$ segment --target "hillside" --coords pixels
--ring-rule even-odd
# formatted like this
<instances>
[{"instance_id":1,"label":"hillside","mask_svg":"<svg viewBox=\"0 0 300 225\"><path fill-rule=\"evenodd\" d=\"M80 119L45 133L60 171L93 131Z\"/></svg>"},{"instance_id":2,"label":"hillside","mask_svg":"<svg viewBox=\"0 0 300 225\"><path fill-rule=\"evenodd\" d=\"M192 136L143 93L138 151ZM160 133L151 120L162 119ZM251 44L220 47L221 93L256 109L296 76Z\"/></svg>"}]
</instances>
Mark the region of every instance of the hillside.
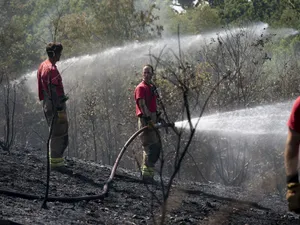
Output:
<instances>
[{"instance_id":1,"label":"hillside","mask_svg":"<svg viewBox=\"0 0 300 225\"><path fill-rule=\"evenodd\" d=\"M34 225L41 224L45 225L76 224L155 224L152 218L159 219L160 214L158 204L151 196L150 191L161 199L161 185L148 186L142 183L139 178L132 173L119 169L109 190L109 194L103 199L65 203L57 201L47 203L48 209L41 209L42 200L32 200L8 195L3 192L8 189L10 194L14 195L11 191L26 193L32 195L43 196L45 192L46 182L45 152L38 149L28 149L18 148L9 153L0 150L1 159L0 174L0 198L1 204L0 209L0 219L12 221L16 223ZM189 182L175 181L169 203L169 212L166 219L166 224L226 224L230 225L245 224L299 224L298 216L291 213L286 213L286 202L282 200L276 195L268 196L263 195L259 189L256 193L250 193L240 188L226 187L216 184L204 184ZM68 170L63 173L54 171L51 174L49 195L59 197L69 197L97 195L101 194L103 185L111 173L109 167L74 159L68 159ZM7 223L0 222L0 224L11 224Z\"/></svg>"}]
</instances>

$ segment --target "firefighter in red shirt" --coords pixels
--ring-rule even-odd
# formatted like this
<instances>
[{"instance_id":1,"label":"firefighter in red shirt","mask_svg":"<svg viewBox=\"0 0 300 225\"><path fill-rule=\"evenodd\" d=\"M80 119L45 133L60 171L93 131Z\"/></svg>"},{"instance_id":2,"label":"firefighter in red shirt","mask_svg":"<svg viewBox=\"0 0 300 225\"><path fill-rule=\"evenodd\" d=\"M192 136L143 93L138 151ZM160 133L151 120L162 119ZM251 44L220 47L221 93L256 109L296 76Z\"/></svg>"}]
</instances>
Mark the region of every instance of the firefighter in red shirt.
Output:
<instances>
[{"instance_id":1,"label":"firefighter in red shirt","mask_svg":"<svg viewBox=\"0 0 300 225\"><path fill-rule=\"evenodd\" d=\"M287 192L286 197L288 202L288 206L289 210L300 214L300 188L298 170L299 165L298 163L299 159L300 135L300 97L298 97L294 103L287 125L288 125L288 132L285 149L285 155L284 153L285 161L285 167L287 179Z\"/></svg>"},{"instance_id":2,"label":"firefighter in red shirt","mask_svg":"<svg viewBox=\"0 0 300 225\"><path fill-rule=\"evenodd\" d=\"M153 74L153 68L150 64L143 67L143 80L135 89L134 95L136 103L136 115L138 118L138 124L139 128L146 126L153 126L153 122L155 123L159 120L157 113L157 97L156 93L155 88L151 81ZM158 131L154 129L149 129L140 134L140 136L143 148L143 153L142 172L143 180L146 182L153 182L154 172L154 168L155 164L159 158L160 152L162 147Z\"/></svg>"},{"instance_id":3,"label":"firefighter in red shirt","mask_svg":"<svg viewBox=\"0 0 300 225\"><path fill-rule=\"evenodd\" d=\"M68 99L65 94L61 76L56 66L56 62L60 60L61 53L63 49L61 43L50 42L46 47L46 51L48 56L48 59L41 63L39 67L37 72L38 86L38 92L39 100L43 102L43 109L49 128L50 128L53 119L52 134L50 138L50 164L52 169L61 168L64 166L63 154L68 145L68 121L66 111L66 100Z\"/></svg>"}]
</instances>

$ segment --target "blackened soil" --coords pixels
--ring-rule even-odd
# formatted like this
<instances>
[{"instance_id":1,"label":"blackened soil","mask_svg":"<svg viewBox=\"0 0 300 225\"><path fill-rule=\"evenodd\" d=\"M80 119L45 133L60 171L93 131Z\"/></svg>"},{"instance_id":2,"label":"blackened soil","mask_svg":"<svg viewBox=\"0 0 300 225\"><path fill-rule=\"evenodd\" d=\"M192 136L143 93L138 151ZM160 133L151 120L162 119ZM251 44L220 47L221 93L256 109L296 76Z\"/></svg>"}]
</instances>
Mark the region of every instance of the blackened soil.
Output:
<instances>
[{"instance_id":1,"label":"blackened soil","mask_svg":"<svg viewBox=\"0 0 300 225\"><path fill-rule=\"evenodd\" d=\"M144 185L137 176L119 168L113 182L109 189L108 196L103 199L97 199L88 201L84 200L72 203L64 203L59 201L47 202L48 209L41 208L46 188L46 160L45 153L36 149L18 149L8 153L0 150L0 216L1 224L14 224L7 221L22 224L47 224L51 225L72 224L159 224L161 217L159 202L162 198L162 188L161 184L153 185ZM286 211L286 202L275 195L266 195L250 192L246 190L214 184L204 184L180 181L176 181L172 187L171 195L168 202L168 210L164 224L225 224L231 225L260 224L299 224L298 216ZM97 164L68 158L68 166L65 172L51 171L49 196L64 197L71 197L101 195L103 185L110 175L111 168ZM24 197L16 197L17 193L24 193L31 196L38 196L42 199L28 199Z\"/></svg>"}]
</instances>

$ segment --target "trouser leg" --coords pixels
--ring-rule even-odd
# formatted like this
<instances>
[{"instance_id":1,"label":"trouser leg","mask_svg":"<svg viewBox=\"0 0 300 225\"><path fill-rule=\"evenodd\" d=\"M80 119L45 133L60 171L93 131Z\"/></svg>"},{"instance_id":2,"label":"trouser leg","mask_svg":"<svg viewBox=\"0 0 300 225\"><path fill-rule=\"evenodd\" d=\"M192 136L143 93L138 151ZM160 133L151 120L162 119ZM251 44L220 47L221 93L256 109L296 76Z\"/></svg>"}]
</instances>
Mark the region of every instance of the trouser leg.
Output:
<instances>
[{"instance_id":1,"label":"trouser leg","mask_svg":"<svg viewBox=\"0 0 300 225\"><path fill-rule=\"evenodd\" d=\"M159 134L158 130L150 129L141 133L140 138L142 143L143 151L142 171L142 175L145 176L153 177L154 175L154 170L155 164L158 160L160 155L161 149L162 148L160 139L159 138ZM139 118L139 128L146 126L145 122L143 118ZM156 121L156 115L153 115L152 121Z\"/></svg>"},{"instance_id":2,"label":"trouser leg","mask_svg":"<svg viewBox=\"0 0 300 225\"><path fill-rule=\"evenodd\" d=\"M158 161L161 149L161 145L159 143L155 143L148 146L143 146L143 157L142 170L142 174L145 176L149 176L153 177L154 175L154 171L155 163Z\"/></svg>"},{"instance_id":3,"label":"trouser leg","mask_svg":"<svg viewBox=\"0 0 300 225\"><path fill-rule=\"evenodd\" d=\"M54 119L52 127L52 133L50 139L50 164L52 168L62 166L64 165L64 161L63 156L64 152L68 145L68 121L67 119L63 121L61 119L58 123L56 112L57 111L53 112L51 101L44 101L44 110L45 116L50 130L52 118L53 119ZM66 110L65 103L63 109L66 114Z\"/></svg>"}]
</instances>

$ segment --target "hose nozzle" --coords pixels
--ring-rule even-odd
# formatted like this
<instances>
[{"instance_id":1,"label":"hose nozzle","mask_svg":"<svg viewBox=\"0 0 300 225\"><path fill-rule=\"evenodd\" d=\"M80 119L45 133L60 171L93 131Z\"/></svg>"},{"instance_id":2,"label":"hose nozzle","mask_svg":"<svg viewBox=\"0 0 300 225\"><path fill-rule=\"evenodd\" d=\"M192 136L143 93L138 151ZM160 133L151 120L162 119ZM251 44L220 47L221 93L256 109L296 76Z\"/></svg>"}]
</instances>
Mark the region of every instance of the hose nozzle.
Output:
<instances>
[{"instance_id":1,"label":"hose nozzle","mask_svg":"<svg viewBox=\"0 0 300 225\"><path fill-rule=\"evenodd\" d=\"M155 126L154 127L158 129L162 128L173 127L176 125L173 123L157 123L153 125Z\"/></svg>"}]
</instances>

